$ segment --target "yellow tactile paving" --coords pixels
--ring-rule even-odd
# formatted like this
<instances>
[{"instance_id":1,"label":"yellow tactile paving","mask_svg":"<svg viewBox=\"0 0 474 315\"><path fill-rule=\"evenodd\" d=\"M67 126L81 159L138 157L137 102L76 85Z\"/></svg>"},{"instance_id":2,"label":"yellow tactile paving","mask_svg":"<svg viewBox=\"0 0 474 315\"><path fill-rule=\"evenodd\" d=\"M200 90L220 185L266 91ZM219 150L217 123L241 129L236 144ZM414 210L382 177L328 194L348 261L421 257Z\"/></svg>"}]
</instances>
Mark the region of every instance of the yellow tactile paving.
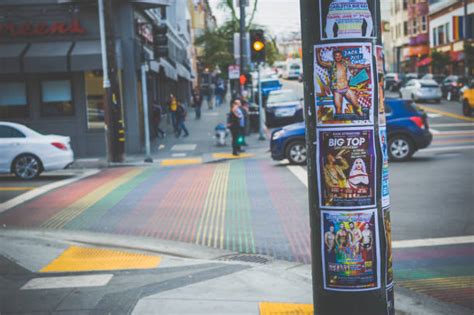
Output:
<instances>
[{"instance_id":1,"label":"yellow tactile paving","mask_svg":"<svg viewBox=\"0 0 474 315\"><path fill-rule=\"evenodd\" d=\"M474 288L474 276L461 276L459 277L431 278L429 279L405 280L397 282L402 286L406 287L410 289L421 291L438 290L441 288L449 288L453 289L455 288L459 289L466 288Z\"/></svg>"},{"instance_id":2,"label":"yellow tactile paving","mask_svg":"<svg viewBox=\"0 0 474 315\"><path fill-rule=\"evenodd\" d=\"M23 191L36 189L36 187L0 187L0 191Z\"/></svg>"},{"instance_id":3,"label":"yellow tactile paving","mask_svg":"<svg viewBox=\"0 0 474 315\"><path fill-rule=\"evenodd\" d=\"M40 270L40 272L71 272L94 271L120 270L141 269L150 269L158 267L161 260L159 256L146 255L100 248L93 248L72 246L67 249L58 257L49 264Z\"/></svg>"},{"instance_id":4,"label":"yellow tactile paving","mask_svg":"<svg viewBox=\"0 0 474 315\"><path fill-rule=\"evenodd\" d=\"M260 302L259 305L260 311L260 315L310 315L314 314L314 309L312 304L296 304L286 303L264 302Z\"/></svg>"},{"instance_id":5,"label":"yellow tactile paving","mask_svg":"<svg viewBox=\"0 0 474 315\"><path fill-rule=\"evenodd\" d=\"M234 156L233 154L229 153L215 153L211 156L215 159L234 159L247 158L255 156L254 154L244 153L239 154L238 156Z\"/></svg>"},{"instance_id":6,"label":"yellow tactile paving","mask_svg":"<svg viewBox=\"0 0 474 315\"><path fill-rule=\"evenodd\" d=\"M200 164L202 163L202 159L200 158L197 158L193 159L166 159L161 162L161 166L172 166L187 165Z\"/></svg>"}]
</instances>

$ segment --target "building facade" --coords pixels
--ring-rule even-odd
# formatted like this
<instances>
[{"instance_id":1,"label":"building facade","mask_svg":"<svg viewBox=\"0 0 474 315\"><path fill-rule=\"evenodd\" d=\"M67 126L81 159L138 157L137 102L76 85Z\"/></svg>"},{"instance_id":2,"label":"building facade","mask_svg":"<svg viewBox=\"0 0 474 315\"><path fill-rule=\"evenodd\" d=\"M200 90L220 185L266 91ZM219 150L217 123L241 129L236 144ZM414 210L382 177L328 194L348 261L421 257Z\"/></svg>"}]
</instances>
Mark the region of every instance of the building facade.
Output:
<instances>
[{"instance_id":1,"label":"building facade","mask_svg":"<svg viewBox=\"0 0 474 315\"><path fill-rule=\"evenodd\" d=\"M77 157L100 157L105 155L104 111L100 41L97 1L57 0L5 0L0 2L0 120L21 122L42 133L69 135ZM190 41L185 40L178 28L182 14L178 14L175 0L125 0L113 2L112 11L115 49L117 62L123 120L125 127L125 154L142 153L144 139L142 89L140 70L142 63L148 63L150 70L147 76L149 107L154 103L164 103L171 92L177 94L183 101L187 101L192 77L188 52ZM155 26L167 22L169 54L159 57L155 54Z\"/></svg>"},{"instance_id":2,"label":"building facade","mask_svg":"<svg viewBox=\"0 0 474 315\"><path fill-rule=\"evenodd\" d=\"M390 27L391 31L390 31L392 42L393 52L391 60L391 66L388 66L395 72L402 72L404 68L406 57L404 56L405 48L407 48L409 44L408 12L408 0L393 0L392 3L391 12Z\"/></svg>"}]
</instances>

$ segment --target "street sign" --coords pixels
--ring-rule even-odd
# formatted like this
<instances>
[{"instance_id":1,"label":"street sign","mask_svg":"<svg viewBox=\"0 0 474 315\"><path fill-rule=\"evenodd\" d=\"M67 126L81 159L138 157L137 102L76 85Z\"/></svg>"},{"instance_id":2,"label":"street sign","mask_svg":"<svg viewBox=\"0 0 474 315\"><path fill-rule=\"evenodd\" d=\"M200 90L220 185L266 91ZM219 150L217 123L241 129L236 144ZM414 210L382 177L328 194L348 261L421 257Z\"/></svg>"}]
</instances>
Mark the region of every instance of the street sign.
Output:
<instances>
[{"instance_id":1,"label":"street sign","mask_svg":"<svg viewBox=\"0 0 474 315\"><path fill-rule=\"evenodd\" d=\"M240 77L240 69L239 65L229 65L228 70L229 79L239 79Z\"/></svg>"}]
</instances>

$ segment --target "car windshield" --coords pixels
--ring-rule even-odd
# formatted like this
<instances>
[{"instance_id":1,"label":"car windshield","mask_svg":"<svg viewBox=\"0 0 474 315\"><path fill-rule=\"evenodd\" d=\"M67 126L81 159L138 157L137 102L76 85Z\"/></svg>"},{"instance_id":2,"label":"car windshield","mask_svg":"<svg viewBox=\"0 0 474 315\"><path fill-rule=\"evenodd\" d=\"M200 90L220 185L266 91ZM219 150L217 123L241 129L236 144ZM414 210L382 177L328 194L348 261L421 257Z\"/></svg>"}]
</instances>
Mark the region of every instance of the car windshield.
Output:
<instances>
[{"instance_id":1,"label":"car windshield","mask_svg":"<svg viewBox=\"0 0 474 315\"><path fill-rule=\"evenodd\" d=\"M291 66L290 64L290 69L296 70L294 69L300 69L300 65L296 64L292 64Z\"/></svg>"},{"instance_id":2,"label":"car windshield","mask_svg":"<svg viewBox=\"0 0 474 315\"><path fill-rule=\"evenodd\" d=\"M421 82L421 87L424 88L435 88L439 87L438 83L436 81L432 80L424 80L422 81Z\"/></svg>"},{"instance_id":3,"label":"car windshield","mask_svg":"<svg viewBox=\"0 0 474 315\"><path fill-rule=\"evenodd\" d=\"M281 103L286 102L297 101L298 99L297 95L293 91L289 90L287 91L283 91L275 93L270 93L268 100L268 103Z\"/></svg>"}]
</instances>

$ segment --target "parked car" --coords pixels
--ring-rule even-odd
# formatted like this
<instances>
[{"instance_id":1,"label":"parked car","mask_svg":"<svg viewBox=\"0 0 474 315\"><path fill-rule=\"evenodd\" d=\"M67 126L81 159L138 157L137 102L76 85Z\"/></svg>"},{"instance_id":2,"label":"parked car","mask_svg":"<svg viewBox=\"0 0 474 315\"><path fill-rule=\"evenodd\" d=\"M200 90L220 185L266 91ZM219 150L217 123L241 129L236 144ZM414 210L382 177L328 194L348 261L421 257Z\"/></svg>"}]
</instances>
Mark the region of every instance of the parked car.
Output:
<instances>
[{"instance_id":1,"label":"parked car","mask_svg":"<svg viewBox=\"0 0 474 315\"><path fill-rule=\"evenodd\" d=\"M265 109L266 119L266 125L269 127L278 127L301 121L303 121L303 99L298 97L294 91L289 89L283 90L276 90L269 93Z\"/></svg>"},{"instance_id":2,"label":"parked car","mask_svg":"<svg viewBox=\"0 0 474 315\"><path fill-rule=\"evenodd\" d=\"M70 138L58 135L43 135L21 124L8 122L0 122L0 173L13 173L18 177L24 179L32 179L37 177L44 171L49 171L67 168L74 160L74 155L70 145Z\"/></svg>"},{"instance_id":3,"label":"parked car","mask_svg":"<svg viewBox=\"0 0 474 315\"><path fill-rule=\"evenodd\" d=\"M435 74L427 73L420 78L423 80L434 80L439 84L441 85L443 81L446 77L445 75Z\"/></svg>"},{"instance_id":4,"label":"parked car","mask_svg":"<svg viewBox=\"0 0 474 315\"><path fill-rule=\"evenodd\" d=\"M302 71L302 66L300 62L296 61L288 61L285 68L283 72L283 78L288 80L297 79L299 78L300 74Z\"/></svg>"},{"instance_id":5,"label":"parked car","mask_svg":"<svg viewBox=\"0 0 474 315\"><path fill-rule=\"evenodd\" d=\"M471 80L468 85L468 86L463 88L462 101L462 111L465 116L472 116L472 115L474 111L474 80Z\"/></svg>"},{"instance_id":6,"label":"parked car","mask_svg":"<svg viewBox=\"0 0 474 315\"><path fill-rule=\"evenodd\" d=\"M408 80L407 84L400 89L400 97L406 99L410 99L414 101L423 100L427 101L430 100L440 103L442 95L440 87L436 81L432 80L425 80L413 79L409 81Z\"/></svg>"},{"instance_id":7,"label":"parked car","mask_svg":"<svg viewBox=\"0 0 474 315\"><path fill-rule=\"evenodd\" d=\"M426 113L420 111L412 101L399 99L386 99L385 104L385 108L387 117L388 149L390 160L395 161L404 161L409 159L417 150L425 148L432 142L432 135L429 130ZM276 129L272 132L270 145L271 155L274 160L288 159L291 164L306 164L307 156L305 141L305 127L304 123L298 123Z\"/></svg>"},{"instance_id":8,"label":"parked car","mask_svg":"<svg viewBox=\"0 0 474 315\"><path fill-rule=\"evenodd\" d=\"M389 91L396 92L401 88L401 85L403 81L404 76L403 74L393 73L387 73L384 78L384 85L385 83L384 89Z\"/></svg>"},{"instance_id":9,"label":"parked car","mask_svg":"<svg viewBox=\"0 0 474 315\"><path fill-rule=\"evenodd\" d=\"M450 75L444 79L441 85L442 94L443 98L445 98L448 100L458 100L461 94L460 91L464 86L467 82L467 80L465 77L454 75Z\"/></svg>"}]
</instances>

